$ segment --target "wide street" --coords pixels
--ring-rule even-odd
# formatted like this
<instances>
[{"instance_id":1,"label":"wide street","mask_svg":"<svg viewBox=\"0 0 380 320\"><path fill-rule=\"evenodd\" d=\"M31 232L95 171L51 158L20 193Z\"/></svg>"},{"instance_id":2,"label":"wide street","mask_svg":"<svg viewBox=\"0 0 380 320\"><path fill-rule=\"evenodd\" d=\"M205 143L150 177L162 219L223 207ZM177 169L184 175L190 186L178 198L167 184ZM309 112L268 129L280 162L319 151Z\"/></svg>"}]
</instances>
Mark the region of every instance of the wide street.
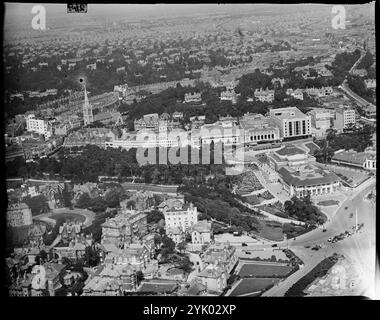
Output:
<instances>
[{"instance_id":1,"label":"wide street","mask_svg":"<svg viewBox=\"0 0 380 320\"><path fill-rule=\"evenodd\" d=\"M263 294L263 296L283 296L292 285L315 267L320 261L334 253L342 254L353 259L361 277L361 288L364 289L356 294L370 297L374 297L375 253L375 203L365 200L365 196L375 188L376 179L372 178L365 183L357 188L346 201L343 202L331 221L325 224L327 231L325 232L321 229L316 229L295 239L284 241L278 243L279 247L284 247L288 246L304 263L305 266L283 281ZM351 218L349 213L354 213L356 209L358 213L358 224L363 223L363 227L359 232L336 243L329 243L327 239L348 230L355 224L355 214ZM311 247L317 244L323 244L326 246L318 251L311 250ZM260 248L271 247L267 245L261 245ZM310 246L310 248L305 248L305 246Z\"/></svg>"}]
</instances>

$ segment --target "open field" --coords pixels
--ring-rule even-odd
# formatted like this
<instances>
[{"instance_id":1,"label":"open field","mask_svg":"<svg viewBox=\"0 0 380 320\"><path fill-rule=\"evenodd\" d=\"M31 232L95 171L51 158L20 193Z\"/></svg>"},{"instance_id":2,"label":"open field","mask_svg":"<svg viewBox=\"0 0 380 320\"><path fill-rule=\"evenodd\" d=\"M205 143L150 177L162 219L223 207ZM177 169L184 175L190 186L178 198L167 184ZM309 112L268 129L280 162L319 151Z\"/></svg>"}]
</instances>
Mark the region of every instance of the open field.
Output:
<instances>
[{"instance_id":1,"label":"open field","mask_svg":"<svg viewBox=\"0 0 380 320\"><path fill-rule=\"evenodd\" d=\"M277 283L280 279L278 278L259 278L261 279L255 278L248 278L242 280L231 293L230 296L234 296L245 295L251 293L253 293L252 294L248 296L257 296L261 293L260 292Z\"/></svg>"},{"instance_id":2,"label":"open field","mask_svg":"<svg viewBox=\"0 0 380 320\"><path fill-rule=\"evenodd\" d=\"M238 273L239 277L275 277L279 278L284 277L292 270L291 266L277 264L259 263L244 263Z\"/></svg>"},{"instance_id":3,"label":"open field","mask_svg":"<svg viewBox=\"0 0 380 320\"><path fill-rule=\"evenodd\" d=\"M275 241L279 241L283 240L283 231L282 226L279 222L271 221L259 220L260 222L259 228L259 232L253 232L257 235L266 239Z\"/></svg>"}]
</instances>

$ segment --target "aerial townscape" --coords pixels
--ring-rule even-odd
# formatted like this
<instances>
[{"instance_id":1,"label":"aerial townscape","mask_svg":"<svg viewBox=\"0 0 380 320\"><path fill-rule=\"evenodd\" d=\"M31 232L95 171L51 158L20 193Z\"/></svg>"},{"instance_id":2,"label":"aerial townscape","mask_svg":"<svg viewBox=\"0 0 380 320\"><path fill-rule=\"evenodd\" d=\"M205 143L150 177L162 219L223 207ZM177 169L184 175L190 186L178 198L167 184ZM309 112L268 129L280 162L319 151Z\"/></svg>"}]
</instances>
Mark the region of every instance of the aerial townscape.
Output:
<instances>
[{"instance_id":1,"label":"aerial townscape","mask_svg":"<svg viewBox=\"0 0 380 320\"><path fill-rule=\"evenodd\" d=\"M36 4L6 3L5 9L3 52L4 76L4 141L5 145L6 207L5 281L9 296L219 296L260 297L375 296L376 128L376 78L375 3L335 6L324 4L265 4L103 5L88 4L86 13L69 13L65 4L42 4L34 11ZM47 16L36 24L32 17L38 14Z\"/></svg>"}]
</instances>

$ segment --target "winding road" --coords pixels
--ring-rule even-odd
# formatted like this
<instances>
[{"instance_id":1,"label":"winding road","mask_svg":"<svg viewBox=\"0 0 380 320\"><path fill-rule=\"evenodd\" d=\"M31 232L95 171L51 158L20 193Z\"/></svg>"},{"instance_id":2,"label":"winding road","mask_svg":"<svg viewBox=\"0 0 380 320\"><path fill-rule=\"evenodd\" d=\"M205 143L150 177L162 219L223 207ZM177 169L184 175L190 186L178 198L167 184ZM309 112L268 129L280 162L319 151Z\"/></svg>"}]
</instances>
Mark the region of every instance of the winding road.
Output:
<instances>
[{"instance_id":1,"label":"winding road","mask_svg":"<svg viewBox=\"0 0 380 320\"><path fill-rule=\"evenodd\" d=\"M360 186L343 202L333 218L325 226L328 230L324 232L320 229L316 229L308 233L291 240L279 242L278 245L282 248L288 246L298 257L304 261L305 266L264 293L263 296L284 296L287 290L296 282L309 272L320 262L325 258L335 253L342 254L349 257L353 260L360 275L361 285L362 290L357 294L369 297L374 297L375 269L376 262L375 241L375 203L365 200L366 195L375 188L376 179L372 178ZM355 223L355 215L351 218L349 213L354 213L356 209L358 213L358 223L365 224L361 230L353 235L335 243L329 243L327 239L350 229ZM304 246L309 246L311 247L317 244L323 244L326 246L316 252ZM266 244L259 247L271 247Z\"/></svg>"}]
</instances>

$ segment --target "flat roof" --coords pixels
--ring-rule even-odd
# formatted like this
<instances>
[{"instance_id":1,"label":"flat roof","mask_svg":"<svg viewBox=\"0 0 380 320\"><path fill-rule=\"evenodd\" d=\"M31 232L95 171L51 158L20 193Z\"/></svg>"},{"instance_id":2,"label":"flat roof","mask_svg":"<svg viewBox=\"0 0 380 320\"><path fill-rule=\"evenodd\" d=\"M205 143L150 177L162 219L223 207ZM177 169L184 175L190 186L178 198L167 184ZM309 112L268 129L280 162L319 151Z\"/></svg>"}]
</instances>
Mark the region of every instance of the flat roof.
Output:
<instances>
[{"instance_id":1,"label":"flat roof","mask_svg":"<svg viewBox=\"0 0 380 320\"><path fill-rule=\"evenodd\" d=\"M367 159L376 159L376 155L374 154L369 153L365 152L360 152L360 153L353 151L344 151L333 155L332 160L342 161L355 164L359 164L362 165L366 160Z\"/></svg>"},{"instance_id":2,"label":"flat roof","mask_svg":"<svg viewBox=\"0 0 380 320\"><path fill-rule=\"evenodd\" d=\"M307 186L324 184L328 184L339 181L338 176L332 172L315 167L314 172L310 172L306 174L305 173L301 174L297 171L291 171L285 167L282 167L278 172L286 183L297 187L303 186ZM311 169L314 169L310 165L307 166Z\"/></svg>"}]
</instances>

